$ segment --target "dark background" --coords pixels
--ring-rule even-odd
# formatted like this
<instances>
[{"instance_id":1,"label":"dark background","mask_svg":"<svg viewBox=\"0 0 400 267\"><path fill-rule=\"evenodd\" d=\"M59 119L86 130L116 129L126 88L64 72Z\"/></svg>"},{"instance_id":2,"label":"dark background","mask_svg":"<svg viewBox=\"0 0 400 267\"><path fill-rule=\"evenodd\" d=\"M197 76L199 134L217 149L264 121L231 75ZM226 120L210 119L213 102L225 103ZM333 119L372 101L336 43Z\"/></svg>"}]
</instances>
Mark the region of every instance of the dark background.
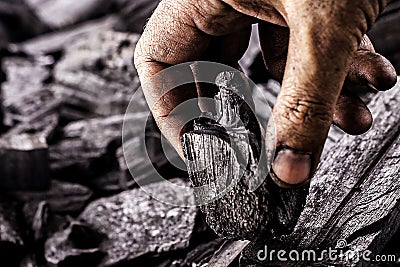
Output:
<instances>
[{"instance_id":1,"label":"dark background","mask_svg":"<svg viewBox=\"0 0 400 267\"><path fill-rule=\"evenodd\" d=\"M204 266L219 248L227 244L209 229L196 208L174 208L142 195L128 171L128 166L139 168L141 174L140 179L146 179L150 167L139 156L135 162L125 163L121 146L121 130L124 112L132 94L140 85L132 60L134 48L147 19L158 4L158 0L0 0L0 101L2 109L0 119L0 266L125 266ZM400 1L393 1L381 16L369 34L378 52L387 57L400 73ZM138 114L138 124L147 122L146 144L153 166L167 178L180 183L187 183L187 174L171 165L162 153L160 143L161 136L152 118L142 117ZM255 83L266 83L270 77L264 68L257 45L253 42L245 57L245 71ZM142 149L133 136L129 141L134 149ZM147 107L142 96L137 105L145 111ZM396 235L388 246L396 244ZM237 266L237 258L230 265ZM162 188L162 184L153 186Z\"/></svg>"}]
</instances>

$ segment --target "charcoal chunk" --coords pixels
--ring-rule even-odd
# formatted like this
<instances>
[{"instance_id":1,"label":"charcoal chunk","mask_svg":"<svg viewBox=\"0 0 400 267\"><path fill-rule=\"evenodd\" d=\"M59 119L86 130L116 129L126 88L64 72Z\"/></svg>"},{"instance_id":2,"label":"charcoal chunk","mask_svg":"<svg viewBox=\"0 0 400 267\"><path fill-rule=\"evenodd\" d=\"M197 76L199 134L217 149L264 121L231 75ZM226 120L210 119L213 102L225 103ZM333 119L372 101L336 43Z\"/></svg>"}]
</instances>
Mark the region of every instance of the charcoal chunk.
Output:
<instances>
[{"instance_id":1,"label":"charcoal chunk","mask_svg":"<svg viewBox=\"0 0 400 267\"><path fill-rule=\"evenodd\" d=\"M22 257L24 242L22 236L20 225L19 214L18 215L19 208L16 202L11 201L1 198L0 201L0 262L4 263L7 262L12 266L18 262Z\"/></svg>"},{"instance_id":2,"label":"charcoal chunk","mask_svg":"<svg viewBox=\"0 0 400 267\"><path fill-rule=\"evenodd\" d=\"M105 14L112 4L113 1L105 0L89 0L81 1L59 0L26 0L27 5L36 12L39 18L43 21L53 29L65 27L76 23L82 21L96 17L100 15Z\"/></svg>"},{"instance_id":3,"label":"charcoal chunk","mask_svg":"<svg viewBox=\"0 0 400 267\"><path fill-rule=\"evenodd\" d=\"M134 49L139 36L108 31L100 33L89 34L77 39L68 46L64 56L55 69L54 75L56 82L61 84L78 92L76 93L66 90L69 94L74 95L79 94L83 99L85 95L92 99L93 105L91 111L100 115L108 115L123 114L127 106L132 95L139 86L139 80L135 69L132 63ZM73 101L70 105L74 105Z\"/></svg>"},{"instance_id":4,"label":"charcoal chunk","mask_svg":"<svg viewBox=\"0 0 400 267\"><path fill-rule=\"evenodd\" d=\"M50 182L48 164L48 149L46 141L43 137L37 135L23 134L0 139L0 178L1 176L0 190L4 191L11 190L43 190L47 188Z\"/></svg>"},{"instance_id":5,"label":"charcoal chunk","mask_svg":"<svg viewBox=\"0 0 400 267\"><path fill-rule=\"evenodd\" d=\"M199 266L203 266L207 264L217 250L220 249L224 242L225 241L221 238L210 241L202 243L197 246L188 252L185 258L181 260L175 260L172 264L172 266L193 266L191 265ZM213 266L215 265L211 265L209 266Z\"/></svg>"},{"instance_id":6,"label":"charcoal chunk","mask_svg":"<svg viewBox=\"0 0 400 267\"><path fill-rule=\"evenodd\" d=\"M45 242L45 257L48 266L55 266L59 267L64 266L98 266L99 261L103 258L104 254L98 247L101 240L102 236L92 230L80 222L72 222L66 229L56 233Z\"/></svg>"},{"instance_id":7,"label":"charcoal chunk","mask_svg":"<svg viewBox=\"0 0 400 267\"><path fill-rule=\"evenodd\" d=\"M50 72L42 62L33 60L25 58L19 57L10 57L3 59L2 65L7 78L6 82L2 85L3 97L6 104L11 101L15 101L27 95L33 96L36 92L42 90L44 80L50 76Z\"/></svg>"},{"instance_id":8,"label":"charcoal chunk","mask_svg":"<svg viewBox=\"0 0 400 267\"><path fill-rule=\"evenodd\" d=\"M7 112L7 119L13 124L20 122L27 124L34 122L40 125L39 128L42 128L41 123L37 123L39 121L43 118L50 115L54 115L56 111L60 106L62 99L56 96L53 91L49 90L46 88L44 89L25 96L21 98L13 98L13 100L7 102L5 107ZM47 131L51 134L51 129ZM24 126L28 128L30 126Z\"/></svg>"},{"instance_id":9,"label":"charcoal chunk","mask_svg":"<svg viewBox=\"0 0 400 267\"><path fill-rule=\"evenodd\" d=\"M175 207L171 205L163 203L153 198L141 189L132 189L111 197L100 199L91 203L79 217L84 222L92 229L107 236L101 246L107 254L103 262L103 266L109 266L134 259L149 253L159 253L172 251L185 248L189 245L189 241L193 231L195 219L197 211L197 207ZM176 198L175 192L165 186L164 182L149 185L145 187L146 191L155 194L162 194ZM174 182L181 186L188 185L181 180L174 180ZM186 197L192 198L192 194Z\"/></svg>"},{"instance_id":10,"label":"charcoal chunk","mask_svg":"<svg viewBox=\"0 0 400 267\"><path fill-rule=\"evenodd\" d=\"M61 213L76 213L82 210L82 208L86 205L87 201L91 198L92 194L91 190L84 186L77 184L75 184L53 180L51 183L50 187L47 191L31 192L14 192L10 194L14 199L28 203L36 203L44 201L48 206L52 212Z\"/></svg>"},{"instance_id":11,"label":"charcoal chunk","mask_svg":"<svg viewBox=\"0 0 400 267\"><path fill-rule=\"evenodd\" d=\"M142 152L145 148L144 143L140 136L138 136L126 141L123 149L122 147L118 149L116 154L117 156L119 167L123 172L129 173L129 170L134 170L134 177L135 181L143 181L149 178L150 175L155 171L152 163L147 156L147 154ZM127 155L125 158L125 154ZM152 181L147 182L148 183Z\"/></svg>"},{"instance_id":12,"label":"charcoal chunk","mask_svg":"<svg viewBox=\"0 0 400 267\"><path fill-rule=\"evenodd\" d=\"M28 122L21 123L14 127L9 130L3 137L10 138L15 135L28 134L33 134L37 135L46 139L48 143L52 141L56 132L59 121L59 113L50 113L50 114L37 117Z\"/></svg>"},{"instance_id":13,"label":"charcoal chunk","mask_svg":"<svg viewBox=\"0 0 400 267\"><path fill-rule=\"evenodd\" d=\"M89 21L70 27L54 32L47 33L21 43L17 46L19 50L24 51L29 54L37 55L38 54L43 54L58 53L63 51L73 39L79 38L79 36L89 33L98 32L102 32L111 29L117 20L116 15L109 15L99 19Z\"/></svg>"},{"instance_id":14,"label":"charcoal chunk","mask_svg":"<svg viewBox=\"0 0 400 267\"><path fill-rule=\"evenodd\" d=\"M48 204L44 201L31 201L33 202L28 202L24 204L23 211L25 221L25 225L27 226L30 233L33 241L38 241L43 239L46 237L47 227L49 212L49 208Z\"/></svg>"},{"instance_id":15,"label":"charcoal chunk","mask_svg":"<svg viewBox=\"0 0 400 267\"><path fill-rule=\"evenodd\" d=\"M51 58L42 58L42 60L35 60L13 57L5 58L3 66L8 80L2 86L6 124L12 126L21 122L27 124L41 124L40 122L44 117L55 114L61 103L61 95L56 93L45 85L45 81L51 76L50 72L46 65ZM24 127L29 128L26 124Z\"/></svg>"},{"instance_id":16,"label":"charcoal chunk","mask_svg":"<svg viewBox=\"0 0 400 267\"><path fill-rule=\"evenodd\" d=\"M63 130L64 138L61 142L50 147L50 158L52 171L59 173L62 171L70 173L75 173L81 177L92 177L111 171L117 165L117 161L115 155L116 150L121 146L122 132L122 126L125 117L122 115L118 115L110 117L94 119L74 122L67 125ZM143 120L148 115L145 113L138 113L127 117L133 120ZM136 128L140 129L141 125L139 123Z\"/></svg>"},{"instance_id":17,"label":"charcoal chunk","mask_svg":"<svg viewBox=\"0 0 400 267\"><path fill-rule=\"evenodd\" d=\"M89 187L97 192L106 193L116 193L132 188L135 184L135 180L133 180L131 176L126 171L120 170L113 170L89 180L88 185Z\"/></svg>"},{"instance_id":18,"label":"charcoal chunk","mask_svg":"<svg viewBox=\"0 0 400 267\"><path fill-rule=\"evenodd\" d=\"M6 78L5 79L5 74L2 68L2 62L1 64L2 59L0 54L0 134L5 131L4 122L4 117L3 104L3 100L1 86L3 82L4 82ZM0 44L0 48L1 50L1 46ZM1 36L1 32L0 34Z\"/></svg>"}]
</instances>

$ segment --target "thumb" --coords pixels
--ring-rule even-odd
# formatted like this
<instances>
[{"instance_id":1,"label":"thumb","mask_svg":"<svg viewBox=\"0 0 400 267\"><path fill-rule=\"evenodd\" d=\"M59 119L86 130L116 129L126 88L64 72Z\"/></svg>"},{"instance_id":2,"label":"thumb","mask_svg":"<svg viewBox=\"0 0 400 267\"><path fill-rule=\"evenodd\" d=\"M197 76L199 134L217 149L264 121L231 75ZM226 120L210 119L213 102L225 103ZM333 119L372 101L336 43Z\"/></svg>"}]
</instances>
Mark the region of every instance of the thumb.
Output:
<instances>
[{"instance_id":1,"label":"thumb","mask_svg":"<svg viewBox=\"0 0 400 267\"><path fill-rule=\"evenodd\" d=\"M288 55L281 91L273 111L273 117L276 131L277 151L272 167L271 176L276 183L282 187L296 187L307 183L315 171L332 121L333 112L347 73L347 68L357 48L357 38L347 37L341 33L331 30L320 30L313 28L300 27L291 28Z\"/></svg>"}]
</instances>

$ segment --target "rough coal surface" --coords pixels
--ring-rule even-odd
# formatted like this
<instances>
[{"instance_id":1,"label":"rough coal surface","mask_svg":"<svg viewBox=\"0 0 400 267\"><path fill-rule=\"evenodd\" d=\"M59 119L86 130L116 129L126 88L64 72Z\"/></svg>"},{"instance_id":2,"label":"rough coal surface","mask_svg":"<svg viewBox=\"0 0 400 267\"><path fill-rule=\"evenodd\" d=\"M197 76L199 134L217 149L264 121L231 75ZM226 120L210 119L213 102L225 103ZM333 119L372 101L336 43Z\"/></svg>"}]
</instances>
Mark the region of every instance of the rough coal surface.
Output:
<instances>
[{"instance_id":1,"label":"rough coal surface","mask_svg":"<svg viewBox=\"0 0 400 267\"><path fill-rule=\"evenodd\" d=\"M186 173L169 163L161 146L161 134L150 114L143 94L139 89L139 80L133 61L135 47L147 19L158 4L158 0L87 0L77 1L55 0L0 0L0 189L4 189L0 201L0 265L9 267L86 266L183 266L204 265L221 246L222 242L205 223L195 207L175 207L158 201L139 188L136 182L146 180L146 190L157 196L177 197L162 183L155 183L150 178L154 170L176 183L187 186ZM123 120L130 122L124 137L129 151L121 148ZM135 92L134 111L124 117L128 103ZM11 13L15 23L11 25L3 15ZM130 168L138 171L133 179ZM138 136L145 131L145 142ZM180 197L192 198L192 194ZM24 41L16 44L9 42ZM112 30L114 26L119 32Z\"/></svg>"},{"instance_id":2,"label":"rough coal surface","mask_svg":"<svg viewBox=\"0 0 400 267\"><path fill-rule=\"evenodd\" d=\"M10 200L1 198L0 201L0 261L9 263L11 267L12 266L17 263L21 256L24 244L21 226L21 222L19 218L18 211L18 203Z\"/></svg>"},{"instance_id":3,"label":"rough coal surface","mask_svg":"<svg viewBox=\"0 0 400 267\"><path fill-rule=\"evenodd\" d=\"M155 193L173 197L175 192L168 190L164 183L155 183L145 187L147 193L140 189L135 189L126 191L112 197L100 199L91 203L79 217L86 225L95 231L99 232L107 237L101 246L103 251L107 251L107 255L103 263L106 267L122 261L123 263L148 253L161 253L185 248L189 246L189 242L193 231L197 209L196 207L175 207L171 205L162 203L147 194L150 193ZM175 183L182 186L188 184L176 179ZM187 196L180 196L191 198L192 194Z\"/></svg>"},{"instance_id":4,"label":"rough coal surface","mask_svg":"<svg viewBox=\"0 0 400 267\"><path fill-rule=\"evenodd\" d=\"M46 241L45 248L45 256L48 266L96 266L103 256L103 253L99 250L98 245L102 237L98 233L94 232L86 226L78 222L73 222L64 230L56 233Z\"/></svg>"},{"instance_id":5,"label":"rough coal surface","mask_svg":"<svg viewBox=\"0 0 400 267\"><path fill-rule=\"evenodd\" d=\"M139 85L137 74L132 64L134 48L139 36L123 33L109 32L89 34L69 44L64 56L61 61L56 67L54 72L55 80L59 83L89 95L95 100L97 100L95 112L101 115L118 114L124 112L132 94Z\"/></svg>"},{"instance_id":6,"label":"rough coal surface","mask_svg":"<svg viewBox=\"0 0 400 267\"><path fill-rule=\"evenodd\" d=\"M26 2L30 8L34 10L40 19L52 28L59 28L75 24L78 22L88 19L93 18L105 13L112 4L113 1L105 0L91 0L81 1L59 0L26 0Z\"/></svg>"},{"instance_id":7,"label":"rough coal surface","mask_svg":"<svg viewBox=\"0 0 400 267\"><path fill-rule=\"evenodd\" d=\"M9 193L13 198L22 202L31 203L46 202L52 212L63 213L77 213L81 211L85 206L87 202L92 196L92 191L86 187L82 185L54 180L50 182L51 184L49 189L45 191L22 191Z\"/></svg>"},{"instance_id":8,"label":"rough coal surface","mask_svg":"<svg viewBox=\"0 0 400 267\"><path fill-rule=\"evenodd\" d=\"M89 176L91 177L97 174L102 173L104 168L112 161L112 155L121 143L121 129L124 118L123 114L118 116L91 120L74 122L64 127L63 132L64 139L50 148L51 169L56 172L60 172L68 170L71 173L75 173L82 177Z\"/></svg>"},{"instance_id":9,"label":"rough coal surface","mask_svg":"<svg viewBox=\"0 0 400 267\"><path fill-rule=\"evenodd\" d=\"M45 138L37 135L23 134L0 138L0 176L2 180L0 187L0 191L27 189L38 190L47 188L50 181L48 163L48 147Z\"/></svg>"},{"instance_id":10,"label":"rough coal surface","mask_svg":"<svg viewBox=\"0 0 400 267\"><path fill-rule=\"evenodd\" d=\"M146 185L145 190L157 195L178 196L162 183L154 183L151 175L155 169L165 178L186 186L188 173L173 166L165 156L167 148L161 146L162 135L149 112L133 62L133 57L136 44L149 17L160 0L0 0L0 187L1 191L0 204L0 266L12 267L83 266L138 266L173 267L238 266L243 244L219 238L206 223L206 216L193 207L175 207L158 201L139 188L137 181ZM211 225L218 226L222 222L234 229L268 222L275 227L274 234L290 231L298 212L298 203L304 201L296 195L268 184L269 192L253 198L243 198L244 190L222 203L225 209L215 205L216 216L207 218ZM270 75L266 72L258 45L257 34L253 34L250 47L241 62L246 72L257 83L265 83L266 99L258 89L258 100L267 99L265 105L272 106L280 89L278 84L270 91ZM398 21L397 9L399 1L394 1L387 13L379 19L378 28L387 28L383 35L393 37L393 21ZM380 30L371 32L379 50L396 62L397 46L380 38ZM127 106L135 91L134 112L125 118L132 122L122 136L122 127ZM268 206L270 217L252 211L266 204L267 196L271 200ZM269 116L263 105L259 113L263 119ZM225 166L220 165L221 176L226 177ZM246 200L250 202L250 209L242 208ZM145 143L140 135L145 126ZM340 137L328 143L331 148ZM135 168L135 177L129 172ZM122 137L127 143L122 147ZM197 152L205 148L198 147Z\"/></svg>"},{"instance_id":11,"label":"rough coal surface","mask_svg":"<svg viewBox=\"0 0 400 267\"><path fill-rule=\"evenodd\" d=\"M3 60L2 65L6 76L6 80L2 85L2 92L4 111L5 109L6 125L13 126L19 122L30 122L38 117L42 117L51 110L57 107L58 101L53 92L44 86L44 81L50 76L50 72L48 68L46 68L45 63L33 59L18 57L8 57Z\"/></svg>"}]
</instances>

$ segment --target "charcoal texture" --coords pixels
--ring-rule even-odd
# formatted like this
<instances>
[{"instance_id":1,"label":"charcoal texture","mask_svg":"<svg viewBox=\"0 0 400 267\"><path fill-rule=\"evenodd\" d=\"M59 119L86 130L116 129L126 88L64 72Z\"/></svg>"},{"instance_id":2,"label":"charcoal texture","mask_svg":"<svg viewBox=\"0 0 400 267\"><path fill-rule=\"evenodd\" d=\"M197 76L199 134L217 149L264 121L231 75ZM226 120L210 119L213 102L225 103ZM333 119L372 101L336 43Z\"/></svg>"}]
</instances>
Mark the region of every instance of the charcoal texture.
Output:
<instances>
[{"instance_id":1,"label":"charcoal texture","mask_svg":"<svg viewBox=\"0 0 400 267\"><path fill-rule=\"evenodd\" d=\"M101 0L88 0L84 1L72 2L68 0L26 0L27 5L37 14L41 21L45 23L50 27L54 29L69 26L85 20L94 18L101 15L105 14L112 5L113 1Z\"/></svg>"},{"instance_id":2,"label":"charcoal texture","mask_svg":"<svg viewBox=\"0 0 400 267\"><path fill-rule=\"evenodd\" d=\"M268 242L269 248L304 248L329 246L339 237L345 237L352 248L368 249L385 254L398 254L399 221L398 192L398 92L388 92L370 103L377 119L371 133L356 139L346 137L333 126L324 151L323 162L306 201L307 190L281 190L268 179L255 191L250 190L256 181L254 170L259 158L261 136L246 105L238 98L226 94L226 90L237 85L239 76L223 75L217 82L223 94L218 95L220 117L208 120L204 118L196 121L194 129L184 136L186 151L193 159L189 174L194 185L208 184L217 191L245 171L244 178L224 197L201 207L203 214L194 207L177 207L165 204L148 195L187 199L204 198L207 192L195 191L187 195L169 191L166 182L154 183L154 171L180 185L188 186L188 173L172 165L169 161L179 162L175 155L169 154L170 147L161 145L162 136L147 106L133 62L133 54L141 32L160 0L0 0L0 265L8 267L42 267L46 266L75 267L106 266L205 267L234 267L241 266L259 266L256 253ZM248 51L239 64L260 87L252 92L257 114L266 122L281 86L266 71L260 51L255 25ZM399 0L392 2L369 34L378 51L389 58L399 70L397 23L399 19ZM126 116L127 126L122 137L125 110L133 94L137 93L132 104L134 111ZM238 113L244 124L239 128L232 120ZM225 240L225 237L254 239L250 241ZM208 164L209 169L196 168L196 164ZM249 165L243 165L243 158L249 159ZM325 266L335 262L324 261ZM140 189L138 183L147 185ZM248 135L250 142L243 142Z\"/></svg>"},{"instance_id":3,"label":"charcoal texture","mask_svg":"<svg viewBox=\"0 0 400 267\"><path fill-rule=\"evenodd\" d=\"M11 267L18 263L21 258L23 254L23 245L24 247L23 235L21 227L21 222L19 218L19 208L18 203L7 199L2 198L0 201L0 258L1 262L9 263Z\"/></svg>"},{"instance_id":4,"label":"charcoal texture","mask_svg":"<svg viewBox=\"0 0 400 267\"><path fill-rule=\"evenodd\" d=\"M91 203L79 217L90 228L108 237L101 245L102 250L106 252L107 256L103 262L104 266L111 266L117 263L132 260L148 253L163 253L188 247L193 230L197 211L197 207L176 207L162 203L154 199L141 189L132 189L109 198L100 199ZM154 194L162 194L165 196L175 193L167 188L163 183L154 183L143 188L148 192ZM174 181L179 185L188 185L180 180ZM187 197L192 198L189 194Z\"/></svg>"},{"instance_id":5,"label":"charcoal texture","mask_svg":"<svg viewBox=\"0 0 400 267\"><path fill-rule=\"evenodd\" d=\"M64 230L56 233L46 241L45 248L45 257L48 266L55 266L59 267L64 266L96 266L104 256L104 253L99 250L98 246L102 238L103 237L83 224L77 222L73 222Z\"/></svg>"},{"instance_id":6,"label":"charcoal texture","mask_svg":"<svg viewBox=\"0 0 400 267\"><path fill-rule=\"evenodd\" d=\"M48 206L52 212L61 213L77 213L81 211L85 206L87 202L92 196L92 191L86 187L78 184L75 184L53 180L51 184L49 189L45 191L34 191L14 192L10 194L15 199L24 202L28 203L32 203L45 202Z\"/></svg>"},{"instance_id":7,"label":"charcoal texture","mask_svg":"<svg viewBox=\"0 0 400 267\"><path fill-rule=\"evenodd\" d=\"M15 190L37 190L46 189L50 184L48 153L48 148L45 138L35 135L23 134L10 137L11 138L0 138L0 176L2 180L0 184L0 190L4 191Z\"/></svg>"}]
</instances>

